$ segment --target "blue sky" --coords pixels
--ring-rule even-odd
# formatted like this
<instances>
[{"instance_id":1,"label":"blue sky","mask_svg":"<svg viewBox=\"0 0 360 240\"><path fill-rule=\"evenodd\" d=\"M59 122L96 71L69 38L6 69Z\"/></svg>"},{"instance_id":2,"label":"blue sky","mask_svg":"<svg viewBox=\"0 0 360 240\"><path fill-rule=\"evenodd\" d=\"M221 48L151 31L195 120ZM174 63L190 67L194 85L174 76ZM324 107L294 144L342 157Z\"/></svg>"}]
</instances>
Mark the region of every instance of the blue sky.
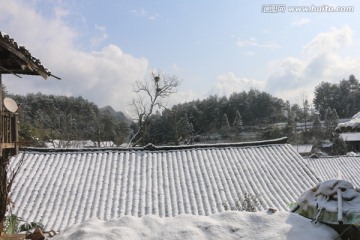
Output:
<instances>
[{"instance_id":1,"label":"blue sky","mask_svg":"<svg viewBox=\"0 0 360 240\"><path fill-rule=\"evenodd\" d=\"M149 78L151 72L155 69L179 76L183 81L177 93L167 104L202 99L212 94L229 96L233 92L247 91L253 87L294 103L300 102L303 97L312 99L315 86L322 81L337 82L353 74L360 79L360 5L359 1L299 1L295 0L287 2L283 11L279 13L265 13L261 10L279 5L276 0L249 1L229 0L223 1L185 0L181 1L117 0L0 0L0 31L7 33L26 48L56 75L62 77L61 81L50 79L46 81L35 77L25 77L21 79L8 75L3 77L3 81L10 92L23 94L40 91L44 93L81 96L101 106L110 105L115 109L124 111L130 114L130 101L133 96L132 87L134 81ZM327 6L331 7L348 6L353 7L353 12L289 12L291 6L308 7L316 7Z\"/></svg>"}]
</instances>

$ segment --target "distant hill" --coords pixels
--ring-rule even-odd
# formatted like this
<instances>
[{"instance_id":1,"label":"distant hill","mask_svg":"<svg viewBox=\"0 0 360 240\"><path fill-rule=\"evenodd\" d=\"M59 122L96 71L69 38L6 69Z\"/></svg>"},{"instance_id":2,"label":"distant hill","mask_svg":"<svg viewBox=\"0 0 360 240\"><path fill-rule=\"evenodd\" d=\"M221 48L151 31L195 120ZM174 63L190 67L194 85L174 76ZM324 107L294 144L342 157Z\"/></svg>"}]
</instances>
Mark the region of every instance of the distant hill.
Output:
<instances>
[{"instance_id":1,"label":"distant hill","mask_svg":"<svg viewBox=\"0 0 360 240\"><path fill-rule=\"evenodd\" d=\"M99 109L100 112L103 113L107 112L111 114L115 119L119 121L124 122L129 125L133 122L133 121L128 118L123 112L119 111L115 111L111 106L107 105L107 106L100 108Z\"/></svg>"}]
</instances>

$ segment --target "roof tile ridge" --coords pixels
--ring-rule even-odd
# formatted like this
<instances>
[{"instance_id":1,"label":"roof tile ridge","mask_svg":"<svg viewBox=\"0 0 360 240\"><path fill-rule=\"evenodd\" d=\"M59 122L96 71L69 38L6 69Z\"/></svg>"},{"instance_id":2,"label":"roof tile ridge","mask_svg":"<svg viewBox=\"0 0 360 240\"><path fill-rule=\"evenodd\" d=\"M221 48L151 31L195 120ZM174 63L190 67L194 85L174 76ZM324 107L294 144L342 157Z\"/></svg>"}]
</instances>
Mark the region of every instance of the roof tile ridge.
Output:
<instances>
[{"instance_id":1,"label":"roof tile ridge","mask_svg":"<svg viewBox=\"0 0 360 240\"><path fill-rule=\"evenodd\" d=\"M41 148L33 147L21 148L20 151L35 152L50 152L48 153L55 152L94 152L117 151L163 151L191 149L214 148L239 147L256 147L274 145L283 144L287 144L287 136L282 138L267 140L258 141L242 142L225 143L205 144L182 145L168 146L156 146L152 144L149 144L143 147L132 147L124 148L120 147L98 148Z\"/></svg>"}]
</instances>

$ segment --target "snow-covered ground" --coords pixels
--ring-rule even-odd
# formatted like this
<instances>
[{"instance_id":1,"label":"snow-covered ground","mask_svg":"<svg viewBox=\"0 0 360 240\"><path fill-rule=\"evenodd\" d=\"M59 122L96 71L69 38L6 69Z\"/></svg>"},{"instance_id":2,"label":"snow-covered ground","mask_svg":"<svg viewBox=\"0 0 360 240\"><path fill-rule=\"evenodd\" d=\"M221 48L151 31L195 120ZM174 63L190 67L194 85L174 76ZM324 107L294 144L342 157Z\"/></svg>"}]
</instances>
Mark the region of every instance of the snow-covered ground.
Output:
<instances>
[{"instance_id":1,"label":"snow-covered ground","mask_svg":"<svg viewBox=\"0 0 360 240\"><path fill-rule=\"evenodd\" d=\"M109 221L105 221L93 218L83 223L68 228L52 239L55 240L110 239L118 240L125 239L129 239L133 240L140 239L183 239L187 240L194 239L198 240L205 239L270 239L313 240L320 240L335 239L338 235L335 231L325 225L312 223L310 220L299 215L284 211L272 213L265 211L255 213L230 211L209 216L179 215L175 217L161 218L154 215L147 215L140 218L132 216L127 216Z\"/></svg>"}]
</instances>

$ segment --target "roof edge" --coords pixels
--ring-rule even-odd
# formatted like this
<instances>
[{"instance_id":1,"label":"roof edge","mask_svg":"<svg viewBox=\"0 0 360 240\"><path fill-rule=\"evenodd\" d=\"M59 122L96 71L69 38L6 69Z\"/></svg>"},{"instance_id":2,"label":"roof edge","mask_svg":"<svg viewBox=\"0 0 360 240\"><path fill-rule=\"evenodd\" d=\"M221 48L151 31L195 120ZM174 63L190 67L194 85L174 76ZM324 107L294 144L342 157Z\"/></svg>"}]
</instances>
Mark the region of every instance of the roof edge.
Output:
<instances>
[{"instance_id":1,"label":"roof edge","mask_svg":"<svg viewBox=\"0 0 360 240\"><path fill-rule=\"evenodd\" d=\"M22 61L22 62L28 69L28 73L24 73L22 74L29 75L38 75L46 79L51 76L59 80L61 80L62 79L52 74L49 69L48 69L41 63L39 59L33 56L28 49L27 49L23 46L17 43L15 40L5 33L0 31L0 46L2 47ZM10 71L7 73L11 73L17 76L18 76L17 73L12 73L14 72Z\"/></svg>"},{"instance_id":2,"label":"roof edge","mask_svg":"<svg viewBox=\"0 0 360 240\"><path fill-rule=\"evenodd\" d=\"M136 151L156 151L171 150L194 149L205 148L218 147L216 148L223 147L242 147L259 146L275 144L287 144L287 139L289 138L285 137L275 139L259 141L246 142L230 143L206 144L190 145L168 146L156 146L150 143L143 147L137 147L121 148L117 147L101 148L32 148L34 147L26 148L20 148L20 151L43 152L71 152L88 151L97 152L113 150L120 151L127 151L131 150Z\"/></svg>"}]
</instances>

